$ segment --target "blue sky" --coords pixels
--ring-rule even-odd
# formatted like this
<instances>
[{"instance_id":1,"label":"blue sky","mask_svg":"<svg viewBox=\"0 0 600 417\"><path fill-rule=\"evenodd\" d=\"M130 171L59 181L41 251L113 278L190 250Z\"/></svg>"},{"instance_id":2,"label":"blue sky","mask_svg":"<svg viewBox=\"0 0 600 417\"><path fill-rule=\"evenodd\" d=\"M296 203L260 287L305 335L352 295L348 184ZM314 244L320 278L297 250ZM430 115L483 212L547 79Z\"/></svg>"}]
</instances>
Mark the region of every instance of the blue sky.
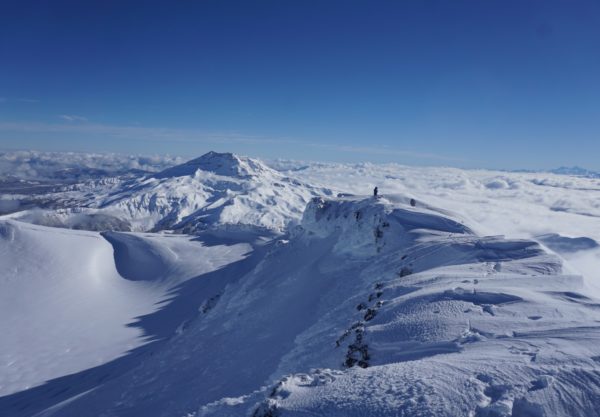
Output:
<instances>
[{"instance_id":1,"label":"blue sky","mask_svg":"<svg viewBox=\"0 0 600 417\"><path fill-rule=\"evenodd\" d=\"M195 156L211 149L261 157L340 161L398 162L408 164L501 168L549 168L561 165L578 165L600 170L600 2L594 0L378 1L257 1L34 1L2 2L0 16L0 149L70 150Z\"/></svg>"}]
</instances>

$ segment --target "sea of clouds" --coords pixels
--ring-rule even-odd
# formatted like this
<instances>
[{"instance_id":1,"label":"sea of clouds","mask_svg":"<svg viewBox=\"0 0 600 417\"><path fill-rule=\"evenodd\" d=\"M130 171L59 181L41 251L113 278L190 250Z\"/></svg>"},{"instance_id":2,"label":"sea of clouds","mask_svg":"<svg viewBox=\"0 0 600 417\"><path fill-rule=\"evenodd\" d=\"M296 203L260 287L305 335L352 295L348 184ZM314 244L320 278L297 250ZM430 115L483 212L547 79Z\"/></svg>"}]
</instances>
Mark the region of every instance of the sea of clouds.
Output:
<instances>
[{"instance_id":1,"label":"sea of clouds","mask_svg":"<svg viewBox=\"0 0 600 417\"><path fill-rule=\"evenodd\" d=\"M26 150L22 151L10 151L0 152L0 177L14 176L23 179L47 180L84 179L107 175L119 175L133 171L156 172L185 161L180 157L161 155L150 156L144 155L125 155L113 153L46 152Z\"/></svg>"}]
</instances>

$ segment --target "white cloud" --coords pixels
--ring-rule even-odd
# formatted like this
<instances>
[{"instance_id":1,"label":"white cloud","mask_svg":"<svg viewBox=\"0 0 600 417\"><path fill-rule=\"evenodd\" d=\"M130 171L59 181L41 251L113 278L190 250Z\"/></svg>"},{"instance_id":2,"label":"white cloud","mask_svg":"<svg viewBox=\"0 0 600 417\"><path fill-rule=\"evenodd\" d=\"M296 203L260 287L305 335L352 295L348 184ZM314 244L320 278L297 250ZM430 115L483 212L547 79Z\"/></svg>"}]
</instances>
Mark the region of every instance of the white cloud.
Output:
<instances>
[{"instance_id":1,"label":"white cloud","mask_svg":"<svg viewBox=\"0 0 600 417\"><path fill-rule=\"evenodd\" d=\"M27 98L19 98L15 100L10 100L12 101L16 101L26 103L37 103L41 101L37 99ZM9 99L5 97L0 97L0 102L5 102L9 101Z\"/></svg>"},{"instance_id":2,"label":"white cloud","mask_svg":"<svg viewBox=\"0 0 600 417\"><path fill-rule=\"evenodd\" d=\"M89 120L85 117L76 115L59 115L58 117L69 122L85 122Z\"/></svg>"},{"instance_id":3,"label":"white cloud","mask_svg":"<svg viewBox=\"0 0 600 417\"><path fill-rule=\"evenodd\" d=\"M9 151L0 153L0 175L10 175L30 179L44 179L63 178L66 170L75 170L70 174L87 176L87 170L91 176L100 174L94 170L104 171L107 175L124 173L130 170L140 170L152 172L160 171L166 168L184 162L183 158L162 155L148 156L107 153L54 152L26 151Z\"/></svg>"}]
</instances>

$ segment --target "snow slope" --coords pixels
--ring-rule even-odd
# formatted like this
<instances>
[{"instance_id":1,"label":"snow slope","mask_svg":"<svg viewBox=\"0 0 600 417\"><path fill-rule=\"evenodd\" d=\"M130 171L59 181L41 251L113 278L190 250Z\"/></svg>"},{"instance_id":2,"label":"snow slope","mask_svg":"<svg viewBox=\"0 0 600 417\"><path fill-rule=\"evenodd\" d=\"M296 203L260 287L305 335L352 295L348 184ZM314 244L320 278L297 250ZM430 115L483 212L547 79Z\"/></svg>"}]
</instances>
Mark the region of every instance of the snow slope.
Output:
<instances>
[{"instance_id":1,"label":"snow slope","mask_svg":"<svg viewBox=\"0 0 600 417\"><path fill-rule=\"evenodd\" d=\"M314 196L332 194L327 188L316 188L273 170L260 161L227 153L209 152L201 157L148 176L106 178L63 187L54 193L56 202L50 211L31 210L23 211L11 216L27 222L78 229L95 230L148 231L175 230L186 233L194 233L219 226L244 226L281 231L291 223L298 221L308 200Z\"/></svg>"},{"instance_id":2,"label":"snow slope","mask_svg":"<svg viewBox=\"0 0 600 417\"><path fill-rule=\"evenodd\" d=\"M47 381L104 365L119 358L131 356L132 352L143 352L146 345L169 337L226 286L254 264L251 259L261 237L254 235L229 237L206 234L196 237L169 235L90 232L51 228L12 221L0 221L0 228L0 304L2 311L0 318L0 364L0 397L37 386ZM120 369L110 369L111 376L122 372L136 361L120 361ZM76 379L72 388L78 390Z\"/></svg>"},{"instance_id":3,"label":"snow slope","mask_svg":"<svg viewBox=\"0 0 600 417\"><path fill-rule=\"evenodd\" d=\"M314 198L309 204L300 223L286 240L279 240L248 274L225 287L219 297L148 358L121 374L76 397L63 397L40 415L75 416L85 415L204 416L538 416L597 415L600 404L600 302L586 293L582 278L566 270L559 258L531 240L512 240L497 236L479 236L458 215L418 202L413 208L408 197L389 195L380 199L347 196L334 199ZM16 415L29 415L12 408L6 409Z\"/></svg>"},{"instance_id":4,"label":"snow slope","mask_svg":"<svg viewBox=\"0 0 600 417\"><path fill-rule=\"evenodd\" d=\"M131 283L120 278L114 267L112 248L99 234L82 232L72 233L13 222L2 222L0 226L0 262L2 266L0 304L4 313L0 319L0 353L4 370L0 375L0 394L4 395L34 386L54 377L88 368L119 356L144 342L141 330L126 326L135 317L152 310L156 298L144 293L146 288L136 292Z\"/></svg>"}]
</instances>

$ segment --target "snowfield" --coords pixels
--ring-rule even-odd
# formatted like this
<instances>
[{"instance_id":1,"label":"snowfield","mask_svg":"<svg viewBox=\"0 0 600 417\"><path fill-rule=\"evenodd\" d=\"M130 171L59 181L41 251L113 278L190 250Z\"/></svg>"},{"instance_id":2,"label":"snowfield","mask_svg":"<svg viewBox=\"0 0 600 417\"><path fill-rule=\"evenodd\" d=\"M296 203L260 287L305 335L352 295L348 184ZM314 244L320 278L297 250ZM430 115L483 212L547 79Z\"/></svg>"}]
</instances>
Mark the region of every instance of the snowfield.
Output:
<instances>
[{"instance_id":1,"label":"snowfield","mask_svg":"<svg viewBox=\"0 0 600 417\"><path fill-rule=\"evenodd\" d=\"M41 212L31 207L7 214L0 221L0 309L0 416L246 416L251 417L296 416L506 416L600 416L600 179L540 173L508 173L364 164L356 165L259 161L230 154L209 154L154 174L118 176L73 183L48 193L45 188L30 199L49 202ZM13 191L2 196L3 200L22 199L24 195ZM25 223L46 223L58 219L59 228ZM376 184L382 195L377 198L367 195Z\"/></svg>"}]
</instances>

